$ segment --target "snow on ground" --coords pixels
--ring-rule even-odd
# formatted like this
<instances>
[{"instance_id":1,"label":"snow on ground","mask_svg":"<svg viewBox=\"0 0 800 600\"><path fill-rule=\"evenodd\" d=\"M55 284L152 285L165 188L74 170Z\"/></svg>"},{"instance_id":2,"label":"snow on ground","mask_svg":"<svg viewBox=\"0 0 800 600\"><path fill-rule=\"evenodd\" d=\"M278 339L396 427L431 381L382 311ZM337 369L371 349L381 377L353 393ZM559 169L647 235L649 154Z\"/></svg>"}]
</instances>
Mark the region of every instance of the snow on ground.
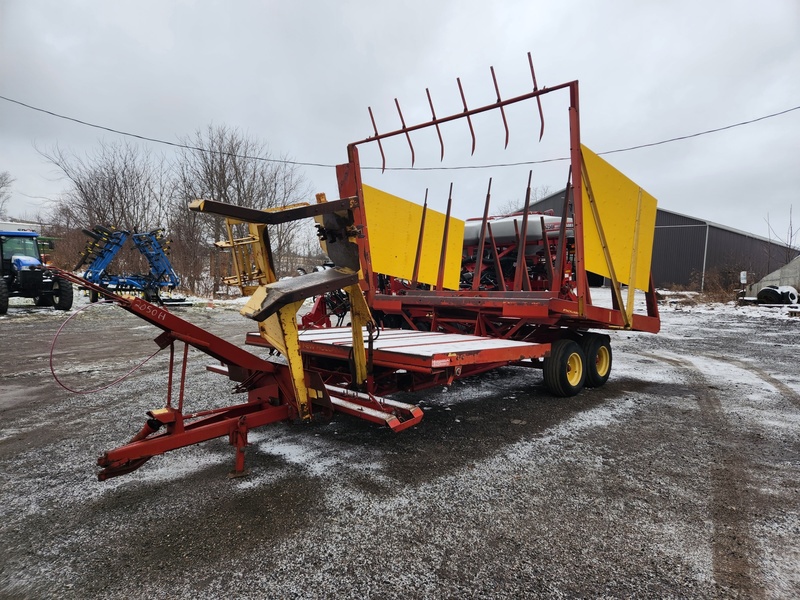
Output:
<instances>
[{"instance_id":1,"label":"snow on ground","mask_svg":"<svg viewBox=\"0 0 800 600\"><path fill-rule=\"evenodd\" d=\"M93 458L131 436L143 421L143 411L163 403L163 355L116 388L88 396L68 395L47 384L46 349L32 363L3 367L2 394L49 387L48 397L0 424L0 509L5 549L0 554L0 597L244 597L655 597L793 597L800 586L800 506L797 493L800 433L800 377L795 362L800 320L782 308L701 302L684 294L663 294L661 334L611 331L615 362L610 383L570 401L548 398L531 369L510 368L403 398L425 408L424 425L396 435L344 417L308 428L279 424L249 432L248 477L226 480L234 454L225 438L158 456L131 475L98 483ZM192 411L212 406L231 391L226 379L203 371L202 364L190 371ZM201 299L182 313L196 322L237 322L242 299L209 302ZM0 333L19 326L21 335L44 320L55 325L66 316L48 309L14 309L0 320ZM87 370L76 358L73 366L62 360L58 372L94 383L116 367L102 362ZM123 322L126 334L153 338L135 319ZM112 307L98 306L81 313L99 324ZM591 290L596 303L610 306L609 290ZM644 297L636 295L636 311L644 311ZM728 529L739 546L726 546ZM88 302L76 295L75 312ZM746 558L727 563L735 552ZM720 514L735 515L721 523Z\"/></svg>"}]
</instances>

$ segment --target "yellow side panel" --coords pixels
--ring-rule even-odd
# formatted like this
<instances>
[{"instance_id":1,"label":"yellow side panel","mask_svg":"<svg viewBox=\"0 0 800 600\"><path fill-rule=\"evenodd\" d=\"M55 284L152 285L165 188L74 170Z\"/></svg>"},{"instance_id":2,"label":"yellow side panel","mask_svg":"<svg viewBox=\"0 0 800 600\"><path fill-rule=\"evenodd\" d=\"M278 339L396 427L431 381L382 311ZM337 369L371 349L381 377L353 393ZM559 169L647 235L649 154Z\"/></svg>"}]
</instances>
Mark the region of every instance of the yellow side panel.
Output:
<instances>
[{"instance_id":1,"label":"yellow side panel","mask_svg":"<svg viewBox=\"0 0 800 600\"><path fill-rule=\"evenodd\" d=\"M602 245L599 227L591 207L586 178L588 177L600 222L617 279L623 284L630 285L631 268L635 263L634 287L643 290L649 289L651 261L657 209L657 200L587 147L581 144L581 148L586 174L583 183L584 256L586 270L611 278L610 270ZM637 206L641 196L641 207ZM634 235L638 230L638 240Z\"/></svg>"},{"instance_id":2,"label":"yellow side panel","mask_svg":"<svg viewBox=\"0 0 800 600\"><path fill-rule=\"evenodd\" d=\"M412 280L423 210L422 206L363 184L363 191L372 265L375 272L408 280ZM433 285L437 283L442 246L445 218L444 214L428 208L426 212L424 234L418 278L418 282ZM464 221L451 217L449 221L448 238L445 260L444 287L450 289L459 289L464 230Z\"/></svg>"}]
</instances>

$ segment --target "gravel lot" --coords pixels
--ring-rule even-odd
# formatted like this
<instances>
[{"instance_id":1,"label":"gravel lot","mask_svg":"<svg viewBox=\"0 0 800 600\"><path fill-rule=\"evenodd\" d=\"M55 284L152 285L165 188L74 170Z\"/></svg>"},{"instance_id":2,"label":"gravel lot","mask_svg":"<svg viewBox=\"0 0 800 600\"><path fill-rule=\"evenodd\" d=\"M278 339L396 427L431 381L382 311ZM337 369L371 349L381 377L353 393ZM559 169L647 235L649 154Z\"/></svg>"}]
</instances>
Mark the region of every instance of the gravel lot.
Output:
<instances>
[{"instance_id":1,"label":"gravel lot","mask_svg":"<svg viewBox=\"0 0 800 600\"><path fill-rule=\"evenodd\" d=\"M96 456L124 442L143 425L145 411L164 405L167 356L160 354L119 385L93 394L76 395L56 386L49 369L50 344L65 315L45 309L12 307L0 323L0 598L517 598L522 597L791 598L800 596L800 370L798 366L799 320L780 310L717 304L689 306L671 303L662 306L662 334L613 332L614 369L607 385L567 400L548 397L538 371L509 367L450 387L402 397L426 409L421 425L398 434L342 416L327 424L269 426L251 433L247 456L248 478L228 479L235 453L223 438L155 458L133 474L103 482L96 481ZM57 375L70 387L90 390L114 380L154 351L155 329L113 306L97 305L75 316L57 342L54 359ZM190 365L187 407L199 409L231 400L229 380L205 371L206 357L198 354ZM179 309L182 316L239 344L251 326L231 305Z\"/></svg>"}]
</instances>

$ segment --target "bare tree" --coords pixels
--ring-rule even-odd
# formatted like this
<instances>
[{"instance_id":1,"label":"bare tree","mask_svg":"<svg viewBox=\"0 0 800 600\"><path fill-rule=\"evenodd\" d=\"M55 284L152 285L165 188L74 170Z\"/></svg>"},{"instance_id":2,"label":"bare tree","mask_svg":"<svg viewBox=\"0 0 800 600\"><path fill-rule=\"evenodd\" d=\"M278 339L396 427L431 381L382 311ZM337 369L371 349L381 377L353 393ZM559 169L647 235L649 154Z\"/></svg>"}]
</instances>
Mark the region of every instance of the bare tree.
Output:
<instances>
[{"instance_id":1,"label":"bare tree","mask_svg":"<svg viewBox=\"0 0 800 600\"><path fill-rule=\"evenodd\" d=\"M214 286L209 286L209 254L212 250L207 231L207 216L188 211L185 202L177 201L171 206L168 230L172 241L170 260L175 270L179 275L183 286L195 294L205 294L210 292Z\"/></svg>"},{"instance_id":2,"label":"bare tree","mask_svg":"<svg viewBox=\"0 0 800 600\"><path fill-rule=\"evenodd\" d=\"M68 181L67 189L50 205L50 221L53 232L59 239L55 254L59 264L73 266L88 238L80 230L98 225L134 232L146 232L165 226L173 195L171 171L163 156L155 157L133 144L101 142L94 152L81 157L57 147L49 151L38 151L59 169ZM138 273L147 272L148 266L129 241L129 247L115 258L114 269L119 272Z\"/></svg>"},{"instance_id":3,"label":"bare tree","mask_svg":"<svg viewBox=\"0 0 800 600\"><path fill-rule=\"evenodd\" d=\"M219 257L209 242L219 241L224 237L225 228L222 219L204 215L206 243L204 245L202 231L197 226L196 215L189 215L185 208L187 202L201 197L255 209L277 208L304 200L309 194L305 180L295 167L283 159L273 159L264 144L249 138L237 130L221 126L209 126L203 131L197 131L192 138L183 140L184 144L193 148L184 150L176 166L178 195L183 209L172 213L172 229L178 239L177 231L191 232L190 236L179 243L189 242L197 244L197 252L209 252L211 265L210 272L216 292L222 274ZM272 249L277 263L281 265L281 257L290 254L302 224L297 221L268 228Z\"/></svg>"},{"instance_id":4,"label":"bare tree","mask_svg":"<svg viewBox=\"0 0 800 600\"><path fill-rule=\"evenodd\" d=\"M225 228L223 219L189 212L186 202L198 198L208 198L257 209L274 208L294 203L309 196L304 179L288 161L272 159L264 146L231 129L210 126L184 142L193 148L180 152L172 164L134 145L123 143L101 143L94 152L79 156L57 147L41 154L60 169L68 182L68 187L50 207L53 227L62 241L60 245L74 253L77 261L78 246L86 242L81 230L98 224L134 232L165 228L172 240L171 261L184 286L194 293L207 293L212 281L214 292L217 288L223 271L219 266L221 255L212 243L223 238ZM282 256L289 256L304 237L301 233L304 223L290 223L270 228L273 253L279 265ZM138 253L128 252L119 256L119 267L126 270L137 266Z\"/></svg>"},{"instance_id":5,"label":"bare tree","mask_svg":"<svg viewBox=\"0 0 800 600\"><path fill-rule=\"evenodd\" d=\"M10 190L11 186L15 180L11 176L7 171L2 171L0 174L0 217L7 217L6 208L11 195Z\"/></svg>"},{"instance_id":6,"label":"bare tree","mask_svg":"<svg viewBox=\"0 0 800 600\"><path fill-rule=\"evenodd\" d=\"M800 232L800 228L795 229L793 223L793 205L789 206L789 218L787 230L785 238L781 237L773 228L770 222L768 212L765 219L768 229L768 237L771 246L773 236L777 237L777 242L785 246L785 258L782 258L783 264L790 262L796 256L798 251L797 245L797 239ZM771 250L769 250L769 256L771 259ZM769 270L769 262L768 264L768 272Z\"/></svg>"},{"instance_id":7,"label":"bare tree","mask_svg":"<svg viewBox=\"0 0 800 600\"><path fill-rule=\"evenodd\" d=\"M172 194L170 173L163 157L155 158L148 152L128 143L111 143L101 142L95 152L82 157L67 152L58 147L50 151L39 151L42 155L60 169L69 182L69 188L55 201L53 216L57 223L69 228L88 227L99 224L135 232L152 230L165 225Z\"/></svg>"},{"instance_id":8,"label":"bare tree","mask_svg":"<svg viewBox=\"0 0 800 600\"><path fill-rule=\"evenodd\" d=\"M496 209L493 209L493 214L508 215L523 211L524 207L524 200L509 200L499 205ZM551 193L550 185L543 185L541 186L536 186L531 188L531 196L530 203L532 204L550 195Z\"/></svg>"}]
</instances>

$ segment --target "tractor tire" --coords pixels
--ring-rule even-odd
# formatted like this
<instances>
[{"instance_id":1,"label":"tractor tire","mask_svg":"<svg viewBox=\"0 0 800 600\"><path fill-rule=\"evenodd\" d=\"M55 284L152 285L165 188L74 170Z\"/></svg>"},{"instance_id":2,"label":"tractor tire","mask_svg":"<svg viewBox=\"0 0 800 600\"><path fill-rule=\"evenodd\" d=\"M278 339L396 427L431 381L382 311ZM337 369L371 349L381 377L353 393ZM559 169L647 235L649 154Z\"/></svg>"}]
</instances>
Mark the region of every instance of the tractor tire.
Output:
<instances>
[{"instance_id":1,"label":"tractor tire","mask_svg":"<svg viewBox=\"0 0 800 600\"><path fill-rule=\"evenodd\" d=\"M52 298L54 306L56 310L66 311L71 309L73 304L73 287L71 282L63 280L59 278L55 278Z\"/></svg>"},{"instance_id":2,"label":"tractor tire","mask_svg":"<svg viewBox=\"0 0 800 600\"><path fill-rule=\"evenodd\" d=\"M783 304L783 299L781 294L777 287L778 286L767 286L759 291L757 295L757 302L761 304Z\"/></svg>"},{"instance_id":3,"label":"tractor tire","mask_svg":"<svg viewBox=\"0 0 800 600\"><path fill-rule=\"evenodd\" d=\"M3 315L7 313L8 306L9 302L9 294L7 285L5 280L0 276L0 315Z\"/></svg>"},{"instance_id":4,"label":"tractor tire","mask_svg":"<svg viewBox=\"0 0 800 600\"><path fill-rule=\"evenodd\" d=\"M569 339L561 339L552 343L550 356L545 358L543 368L544 383L550 392L557 397L571 397L576 395L583 389L586 379L586 360L582 349L577 343Z\"/></svg>"},{"instance_id":5,"label":"tractor tire","mask_svg":"<svg viewBox=\"0 0 800 600\"><path fill-rule=\"evenodd\" d=\"M586 360L586 387L599 387L605 384L609 377L612 365L612 352L610 344L610 337L604 334L588 333L581 338L580 345L584 353Z\"/></svg>"}]
</instances>

